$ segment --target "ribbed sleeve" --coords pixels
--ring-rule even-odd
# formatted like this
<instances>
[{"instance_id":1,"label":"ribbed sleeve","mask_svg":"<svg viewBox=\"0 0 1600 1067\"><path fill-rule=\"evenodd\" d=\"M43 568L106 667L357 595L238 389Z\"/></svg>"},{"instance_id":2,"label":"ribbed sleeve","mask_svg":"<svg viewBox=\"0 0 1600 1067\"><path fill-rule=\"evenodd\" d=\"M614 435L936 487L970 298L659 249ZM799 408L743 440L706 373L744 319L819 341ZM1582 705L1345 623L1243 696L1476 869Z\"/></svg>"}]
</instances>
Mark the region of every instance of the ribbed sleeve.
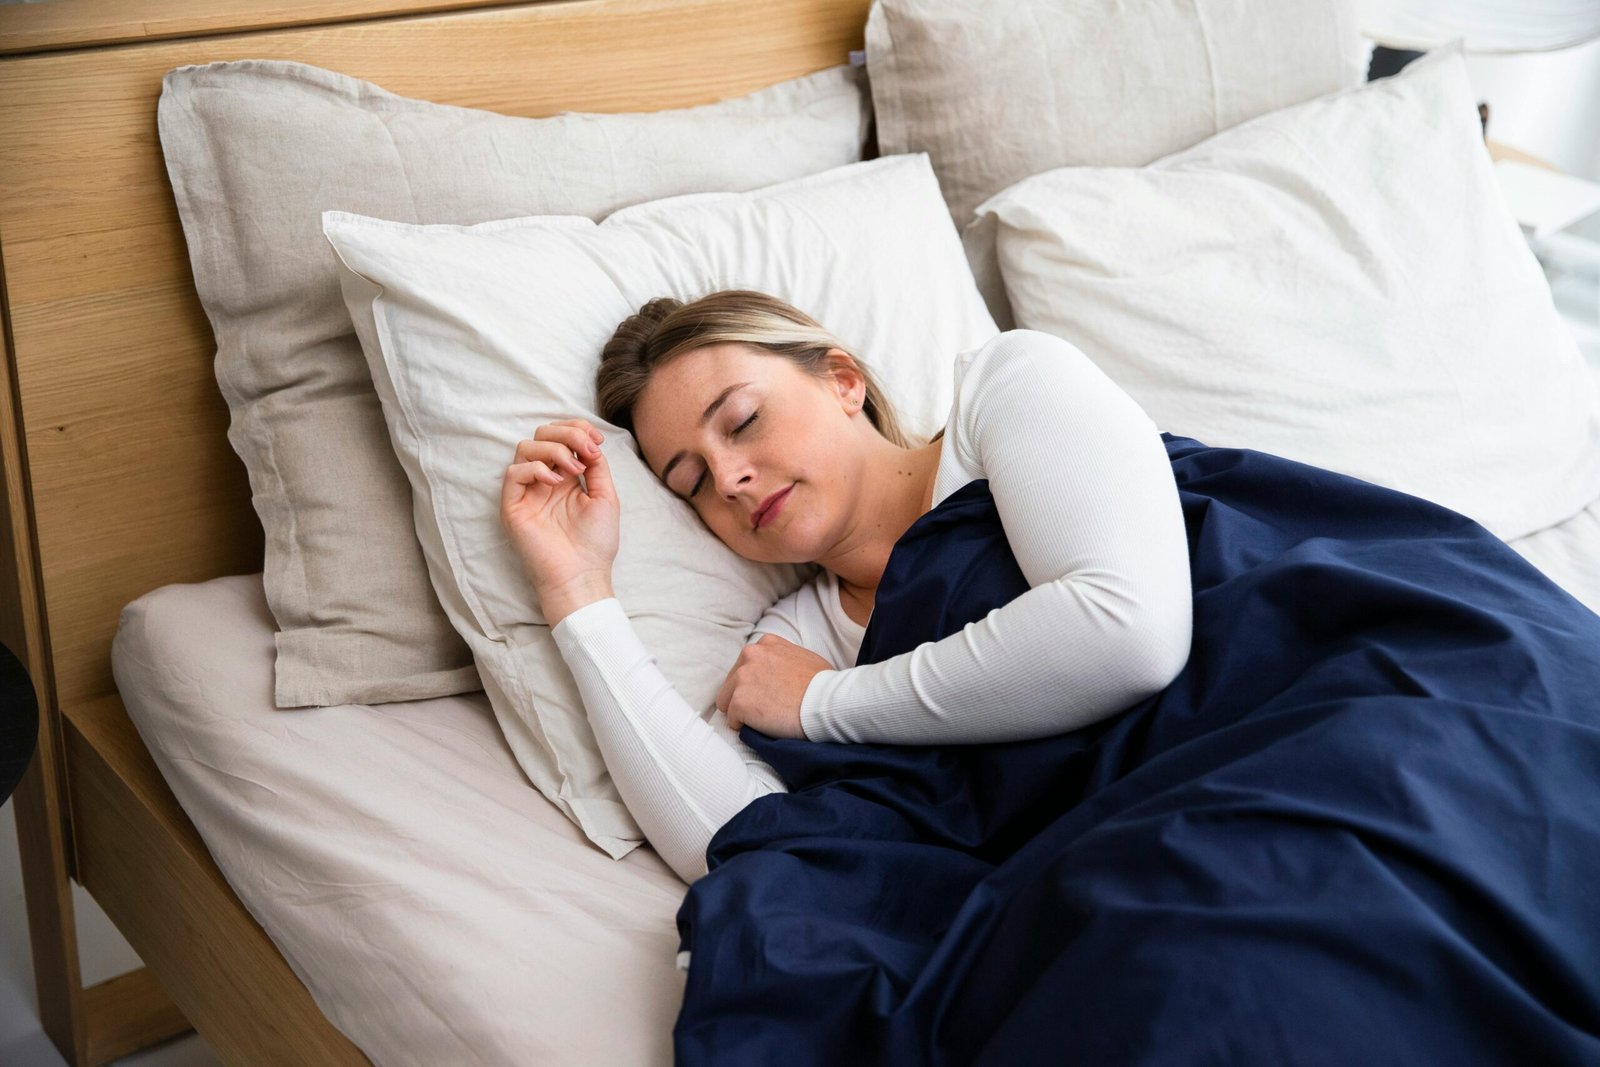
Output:
<instances>
[{"instance_id":1,"label":"ribbed sleeve","mask_svg":"<svg viewBox=\"0 0 1600 1067\"><path fill-rule=\"evenodd\" d=\"M1015 330L964 356L935 486L935 503L975 478L987 478L1010 544L1031 589L953 635L878 664L824 671L812 679L801 708L801 728L810 740L922 744L1002 741L1056 734L1107 717L1167 685L1187 660L1193 620L1187 542L1176 487L1158 430L1141 409L1071 344L1045 334ZM567 615L551 632L579 688L603 755L623 800L656 850L687 883L706 873L705 849L716 830L757 797L786 789L782 779L730 730L721 711L704 720L668 683L615 598L604 599ZM838 663L853 661L860 628L846 622L833 584L823 581L773 606L752 633L776 632Z\"/></svg>"},{"instance_id":2,"label":"ribbed sleeve","mask_svg":"<svg viewBox=\"0 0 1600 1067\"><path fill-rule=\"evenodd\" d=\"M941 457L936 501L974 478L987 478L1010 546L1031 588L1021 596L945 638L880 663L819 673L811 682L802 702L801 726L808 740L920 744L1010 741L1060 733L1104 718L1164 688L1187 661L1193 622L1187 539L1174 477L1158 430L1141 408L1073 345L1052 335L1011 330L977 350L960 382L944 445L956 454Z\"/></svg>"},{"instance_id":3,"label":"ribbed sleeve","mask_svg":"<svg viewBox=\"0 0 1600 1067\"><path fill-rule=\"evenodd\" d=\"M783 781L727 726L724 714L714 710L708 723L667 682L616 598L606 598L571 612L552 629L552 636L575 679L602 754L623 801L655 849L686 883L706 874L705 850L716 830L752 800L768 793L786 791Z\"/></svg>"}]
</instances>

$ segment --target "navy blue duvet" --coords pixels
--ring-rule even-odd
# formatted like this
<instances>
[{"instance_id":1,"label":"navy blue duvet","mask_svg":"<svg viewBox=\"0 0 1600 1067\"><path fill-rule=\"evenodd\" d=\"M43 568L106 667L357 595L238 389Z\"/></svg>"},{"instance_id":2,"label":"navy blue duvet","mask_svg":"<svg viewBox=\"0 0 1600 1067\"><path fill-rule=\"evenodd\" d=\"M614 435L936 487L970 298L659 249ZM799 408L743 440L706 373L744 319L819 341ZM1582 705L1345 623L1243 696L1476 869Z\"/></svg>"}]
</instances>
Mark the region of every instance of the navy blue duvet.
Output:
<instances>
[{"instance_id":1,"label":"navy blue duvet","mask_svg":"<svg viewBox=\"0 0 1600 1067\"><path fill-rule=\"evenodd\" d=\"M681 1064L1600 1064L1600 619L1473 521L1422 500L1274 456L1164 435L1187 524L1196 615L1190 662L1163 692L1089 728L1034 741L935 748L774 740L746 727L742 734L793 790L756 800L719 831L677 917L692 962L674 1043ZM920 518L893 548L858 662L877 662L959 629L1026 590L984 481L975 481Z\"/></svg>"}]
</instances>

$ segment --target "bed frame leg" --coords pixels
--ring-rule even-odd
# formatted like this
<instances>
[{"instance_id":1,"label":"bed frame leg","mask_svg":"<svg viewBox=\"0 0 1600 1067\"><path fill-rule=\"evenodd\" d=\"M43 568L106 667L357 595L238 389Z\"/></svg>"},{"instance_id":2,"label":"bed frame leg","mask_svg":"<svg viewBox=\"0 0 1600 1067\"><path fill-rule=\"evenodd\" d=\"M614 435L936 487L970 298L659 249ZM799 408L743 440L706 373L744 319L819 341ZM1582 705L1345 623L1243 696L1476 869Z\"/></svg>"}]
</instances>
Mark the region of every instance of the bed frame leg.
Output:
<instances>
[{"instance_id":1,"label":"bed frame leg","mask_svg":"<svg viewBox=\"0 0 1600 1067\"><path fill-rule=\"evenodd\" d=\"M68 1064L79 1067L86 1065L86 1046L81 981L66 846L61 833L60 792L47 785L46 745L41 744L13 797L39 1013L42 1027Z\"/></svg>"},{"instance_id":2,"label":"bed frame leg","mask_svg":"<svg viewBox=\"0 0 1600 1067\"><path fill-rule=\"evenodd\" d=\"M148 968L140 968L84 989L81 983L72 895L64 841L49 829L62 825L58 814L52 812L57 795L43 785L38 752L13 796L41 1026L70 1067L96 1067L192 1029L184 1015L167 997Z\"/></svg>"}]
</instances>

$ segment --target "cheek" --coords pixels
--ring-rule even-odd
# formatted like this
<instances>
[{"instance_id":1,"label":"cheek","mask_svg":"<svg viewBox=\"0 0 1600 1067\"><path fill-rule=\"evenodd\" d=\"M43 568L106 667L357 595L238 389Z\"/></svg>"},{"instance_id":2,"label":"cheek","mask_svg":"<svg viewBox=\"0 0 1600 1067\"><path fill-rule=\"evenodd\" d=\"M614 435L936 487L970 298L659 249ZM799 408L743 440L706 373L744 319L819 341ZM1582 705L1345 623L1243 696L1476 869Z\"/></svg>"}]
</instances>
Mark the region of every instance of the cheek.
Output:
<instances>
[{"instance_id":1,"label":"cheek","mask_svg":"<svg viewBox=\"0 0 1600 1067\"><path fill-rule=\"evenodd\" d=\"M771 553L776 549L776 542L770 537L758 536L751 526L746 516L725 509L712 516L702 515L702 519L717 538L742 557L756 561L777 562L782 561Z\"/></svg>"},{"instance_id":2,"label":"cheek","mask_svg":"<svg viewBox=\"0 0 1600 1067\"><path fill-rule=\"evenodd\" d=\"M701 513L701 519L719 539L731 545L744 545L748 543L751 530L748 523L727 509L719 508L712 514Z\"/></svg>"}]
</instances>

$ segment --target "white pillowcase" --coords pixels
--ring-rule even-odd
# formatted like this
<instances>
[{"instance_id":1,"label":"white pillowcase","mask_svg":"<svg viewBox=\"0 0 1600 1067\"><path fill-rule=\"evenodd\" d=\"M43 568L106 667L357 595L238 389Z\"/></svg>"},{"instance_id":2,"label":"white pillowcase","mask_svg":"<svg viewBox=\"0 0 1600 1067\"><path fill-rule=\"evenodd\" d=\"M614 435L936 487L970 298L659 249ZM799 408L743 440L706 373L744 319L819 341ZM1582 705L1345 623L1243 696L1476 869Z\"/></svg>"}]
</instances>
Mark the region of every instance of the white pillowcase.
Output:
<instances>
[{"instance_id":1,"label":"white pillowcase","mask_svg":"<svg viewBox=\"0 0 1600 1067\"><path fill-rule=\"evenodd\" d=\"M1365 63L1353 0L1279 0L1254 4L1231 0L1139 0L1133 3L1066 3L1056 0L876 0L866 21L865 42L879 149L885 154L928 151L990 311L1006 329L1013 322L995 264L992 233L969 225L980 202L1023 178L1060 166L1137 166L1150 162L1254 116L1362 82Z\"/></svg>"},{"instance_id":2,"label":"white pillowcase","mask_svg":"<svg viewBox=\"0 0 1600 1067\"><path fill-rule=\"evenodd\" d=\"M1019 326L1051 332L1080 346L1166 430L1210 443L1272 452L1423 496L1467 514L1507 541L1568 519L1600 495L1600 396L1554 306L1545 279L1497 188L1461 55L1454 49L1426 55L1397 75L1265 115L1142 168L1061 168L1023 180L979 206L979 216L995 230L1000 268Z\"/></svg>"},{"instance_id":3,"label":"white pillowcase","mask_svg":"<svg viewBox=\"0 0 1600 1067\"><path fill-rule=\"evenodd\" d=\"M726 287L765 290L810 313L854 349L879 379L912 434L929 437L949 415L955 357L997 332L977 292L926 156L899 156L857 164L749 193L684 196L623 209L599 224L577 217L533 217L467 227L405 224L328 211L323 228L343 262L346 300L371 368L394 446L413 488L416 526L436 593L470 647L507 740L530 779L601 847L620 857L643 839L605 770L579 695L498 520L499 484L516 442L545 422L582 415L601 427L623 509L620 548L612 577L616 595L677 692L705 715L759 615L816 571L745 561L721 543L647 468L629 434L601 420L594 410L598 353L621 321L657 295L689 299Z\"/></svg>"}]
</instances>

